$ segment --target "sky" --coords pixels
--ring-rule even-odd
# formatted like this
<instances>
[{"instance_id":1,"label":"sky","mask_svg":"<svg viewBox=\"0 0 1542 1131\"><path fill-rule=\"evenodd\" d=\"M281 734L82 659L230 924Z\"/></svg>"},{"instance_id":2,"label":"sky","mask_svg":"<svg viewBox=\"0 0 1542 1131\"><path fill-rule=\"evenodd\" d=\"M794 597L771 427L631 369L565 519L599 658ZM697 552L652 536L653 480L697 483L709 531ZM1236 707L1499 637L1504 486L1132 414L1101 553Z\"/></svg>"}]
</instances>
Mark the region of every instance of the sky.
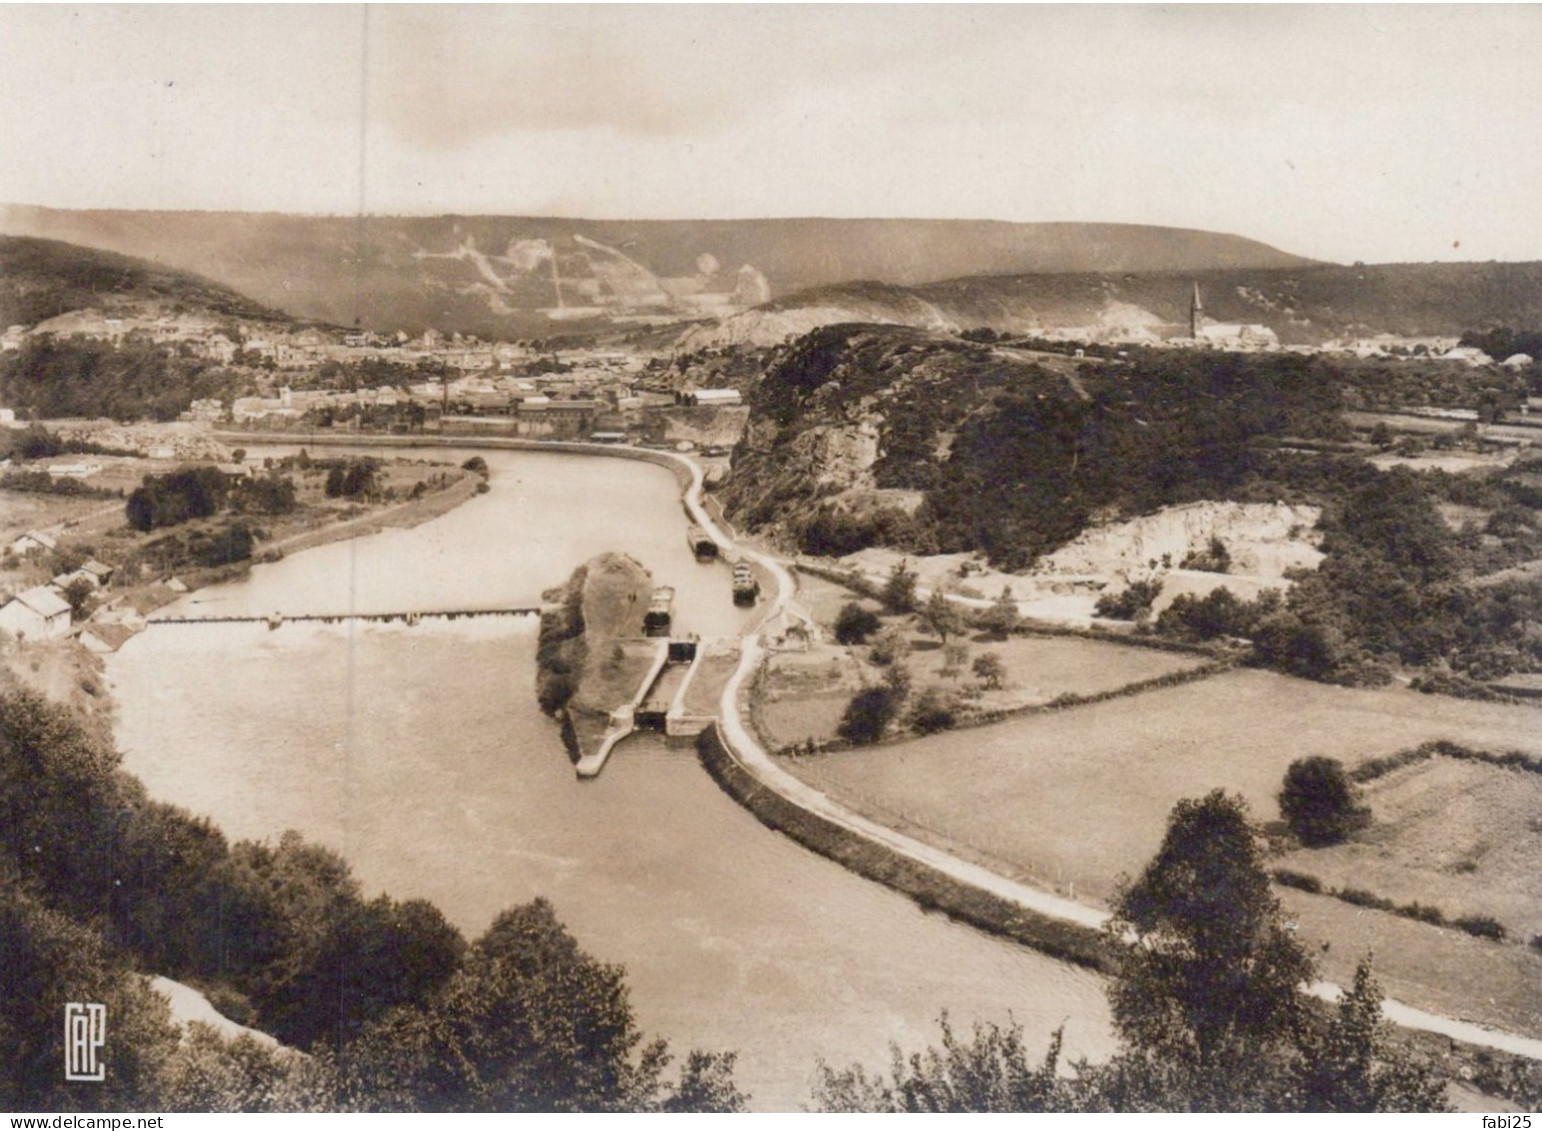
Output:
<instances>
[{"instance_id":1,"label":"sky","mask_svg":"<svg viewBox=\"0 0 1542 1131\"><path fill-rule=\"evenodd\" d=\"M1147 223L1229 232L1337 263L1542 259L1542 72L1542 6L878 5L88 6L0 4L0 201L66 208L151 208L343 213L558 215L589 218L914 217Z\"/></svg>"}]
</instances>

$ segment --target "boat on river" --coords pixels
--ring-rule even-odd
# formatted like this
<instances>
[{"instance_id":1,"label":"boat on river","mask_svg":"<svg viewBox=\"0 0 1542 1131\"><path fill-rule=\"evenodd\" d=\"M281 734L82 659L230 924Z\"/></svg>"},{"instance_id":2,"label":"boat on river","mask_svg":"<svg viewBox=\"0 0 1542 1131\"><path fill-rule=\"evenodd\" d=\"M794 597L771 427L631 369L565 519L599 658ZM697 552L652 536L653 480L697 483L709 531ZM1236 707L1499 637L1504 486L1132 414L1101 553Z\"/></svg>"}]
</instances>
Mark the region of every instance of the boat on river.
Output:
<instances>
[{"instance_id":1,"label":"boat on river","mask_svg":"<svg viewBox=\"0 0 1542 1131\"><path fill-rule=\"evenodd\" d=\"M717 559L719 552L719 546L700 526L690 525L687 531L687 542L698 561L712 561Z\"/></svg>"},{"instance_id":2,"label":"boat on river","mask_svg":"<svg viewBox=\"0 0 1542 1131\"><path fill-rule=\"evenodd\" d=\"M644 616L644 634L651 637L668 636L671 626L675 591L672 587L660 586L653 591L647 611Z\"/></svg>"},{"instance_id":3,"label":"boat on river","mask_svg":"<svg viewBox=\"0 0 1542 1131\"><path fill-rule=\"evenodd\" d=\"M753 605L759 594L759 583L749 566L742 561L735 564L733 571L732 591L735 604Z\"/></svg>"}]
</instances>

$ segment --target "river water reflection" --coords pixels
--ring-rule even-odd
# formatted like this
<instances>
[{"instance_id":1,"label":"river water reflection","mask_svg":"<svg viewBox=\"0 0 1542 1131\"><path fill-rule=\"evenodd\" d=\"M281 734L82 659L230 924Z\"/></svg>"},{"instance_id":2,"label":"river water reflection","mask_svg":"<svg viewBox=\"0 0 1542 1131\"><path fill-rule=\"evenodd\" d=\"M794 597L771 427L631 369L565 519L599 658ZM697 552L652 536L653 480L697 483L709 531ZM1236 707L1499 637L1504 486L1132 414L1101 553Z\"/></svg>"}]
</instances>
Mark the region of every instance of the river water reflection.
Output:
<instances>
[{"instance_id":1,"label":"river water reflection","mask_svg":"<svg viewBox=\"0 0 1542 1131\"><path fill-rule=\"evenodd\" d=\"M771 833L719 791L689 751L668 750L657 739L628 739L596 782L577 782L555 729L533 702L535 622L528 618L394 624L152 626L109 660L126 766L158 797L212 816L232 838L274 838L290 827L345 854L368 894L431 898L471 938L502 908L544 894L590 953L625 965L641 1025L682 1053L689 1047L739 1050L738 1080L760 1110L793 1110L806 1101L815 1060L885 1066L890 1039L910 1048L936 1039L935 1019L945 1007L957 1023L1014 1016L1038 1044L1065 1022L1067 1054L1101 1056L1111 1045L1101 983L1095 976L948 921ZM731 604L727 567L699 565L688 551L675 478L652 464L542 453L482 452L492 469L491 491L426 525L318 548L254 570L246 580L189 595L172 612L190 615L395 611L528 605L596 552L624 549L677 591L682 631L733 633L747 614Z\"/></svg>"}]
</instances>

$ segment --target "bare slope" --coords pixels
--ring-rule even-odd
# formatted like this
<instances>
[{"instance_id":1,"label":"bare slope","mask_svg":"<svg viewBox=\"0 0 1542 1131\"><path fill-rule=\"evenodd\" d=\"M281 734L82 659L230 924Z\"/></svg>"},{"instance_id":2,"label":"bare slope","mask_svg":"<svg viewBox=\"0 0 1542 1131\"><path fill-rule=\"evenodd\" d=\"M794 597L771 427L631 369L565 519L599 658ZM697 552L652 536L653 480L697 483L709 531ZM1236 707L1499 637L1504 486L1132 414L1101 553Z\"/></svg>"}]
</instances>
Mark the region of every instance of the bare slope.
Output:
<instances>
[{"instance_id":1,"label":"bare slope","mask_svg":"<svg viewBox=\"0 0 1542 1131\"><path fill-rule=\"evenodd\" d=\"M233 318L260 320L280 318L279 314L226 287L188 273L130 257L53 240L0 236L0 328L12 325L32 325L70 311L89 308L111 311L138 305L180 306Z\"/></svg>"},{"instance_id":2,"label":"bare slope","mask_svg":"<svg viewBox=\"0 0 1542 1131\"><path fill-rule=\"evenodd\" d=\"M0 205L0 232L55 238L140 256L203 274L299 316L350 324L357 315L368 328L417 332L428 326L495 337L540 335L637 318L692 318L733 313L798 290L859 279L911 286L961 276L1046 272L1156 272L1300 265L1307 261L1242 237L1179 229L1107 224L1017 224L979 221L794 219L632 222L530 217L310 217L275 214L59 210Z\"/></svg>"},{"instance_id":3,"label":"bare slope","mask_svg":"<svg viewBox=\"0 0 1542 1131\"><path fill-rule=\"evenodd\" d=\"M984 327L1006 332L1111 341L1154 340L1186 332L1193 284L1200 285L1205 316L1214 322L1265 325L1284 343L1315 344L1338 338L1362 338L1382 334L1405 336L1456 335L1493 326L1542 327L1542 263L1360 265L1239 265L1213 270L1037 274L964 278L907 287L887 282L857 282L811 288L692 332L692 346L730 342L770 345L825 324L853 321L893 323L948 331Z\"/></svg>"}]
</instances>

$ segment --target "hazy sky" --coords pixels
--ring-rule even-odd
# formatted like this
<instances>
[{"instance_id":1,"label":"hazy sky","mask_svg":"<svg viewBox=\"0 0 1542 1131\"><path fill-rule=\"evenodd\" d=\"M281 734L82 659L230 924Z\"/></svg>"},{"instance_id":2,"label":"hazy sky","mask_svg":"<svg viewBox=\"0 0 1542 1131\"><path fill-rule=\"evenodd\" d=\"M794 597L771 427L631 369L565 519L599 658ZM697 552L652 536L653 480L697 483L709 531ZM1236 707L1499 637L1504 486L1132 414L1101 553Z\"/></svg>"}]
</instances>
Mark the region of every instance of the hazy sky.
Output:
<instances>
[{"instance_id":1,"label":"hazy sky","mask_svg":"<svg viewBox=\"0 0 1542 1131\"><path fill-rule=\"evenodd\" d=\"M705 6L0 6L0 201L75 207L544 214L592 217L909 216L1153 223L1234 232L1327 260L1542 259L1542 7L1530 6Z\"/></svg>"}]
</instances>

